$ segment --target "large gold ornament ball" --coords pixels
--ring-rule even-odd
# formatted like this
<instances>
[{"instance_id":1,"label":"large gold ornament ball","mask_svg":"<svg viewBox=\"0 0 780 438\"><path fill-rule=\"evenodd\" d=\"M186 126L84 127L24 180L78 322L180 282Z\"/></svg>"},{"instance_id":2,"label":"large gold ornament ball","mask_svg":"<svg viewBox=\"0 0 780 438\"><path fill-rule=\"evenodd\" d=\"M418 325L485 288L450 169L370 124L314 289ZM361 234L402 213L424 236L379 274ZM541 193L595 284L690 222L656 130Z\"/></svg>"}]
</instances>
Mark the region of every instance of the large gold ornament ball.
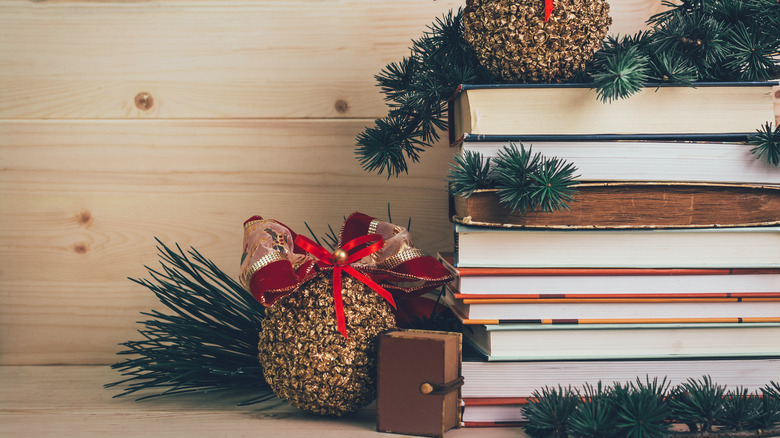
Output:
<instances>
[{"instance_id":1,"label":"large gold ornament ball","mask_svg":"<svg viewBox=\"0 0 780 438\"><path fill-rule=\"evenodd\" d=\"M367 405L376 398L376 351L379 334L395 327L395 317L389 304L374 291L346 274L342 275L342 292L348 335L346 339L338 330L335 313L331 273L319 276L303 285L298 290L267 309L259 339L259 359L266 380L278 397L301 409L319 414L341 416Z\"/></svg>"},{"instance_id":2,"label":"large gold ornament ball","mask_svg":"<svg viewBox=\"0 0 780 438\"><path fill-rule=\"evenodd\" d=\"M463 17L465 39L474 50L481 63L491 72L506 81L524 83L538 83L560 82L570 78L576 73L585 69L585 65L600 48L612 21L609 15L609 6L605 0L554 0L554 6L548 22L544 21L545 0L468 0Z\"/></svg>"}]
</instances>

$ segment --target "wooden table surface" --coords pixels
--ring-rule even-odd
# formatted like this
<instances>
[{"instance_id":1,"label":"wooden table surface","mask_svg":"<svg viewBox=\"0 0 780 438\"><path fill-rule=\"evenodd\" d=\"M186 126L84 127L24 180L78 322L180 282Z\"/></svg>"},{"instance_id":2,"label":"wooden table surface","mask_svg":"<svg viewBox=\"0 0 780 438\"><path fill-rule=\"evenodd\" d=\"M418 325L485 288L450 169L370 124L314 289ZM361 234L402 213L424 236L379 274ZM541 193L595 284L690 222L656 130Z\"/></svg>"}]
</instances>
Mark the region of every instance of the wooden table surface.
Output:
<instances>
[{"instance_id":1,"label":"wooden table surface","mask_svg":"<svg viewBox=\"0 0 780 438\"><path fill-rule=\"evenodd\" d=\"M111 398L120 392L117 388L103 389L104 384L115 380L120 376L107 366L0 366L0 437L11 437L147 437L297 437L342 438L371 436L384 437L400 435L378 433L375 429L375 409L372 404L352 416L344 418L322 417L300 411L279 400L253 406L237 407L236 402L247 399L246 394L190 395L151 399L139 402L130 397ZM448 431L447 438L470 437L526 437L520 428L473 428Z\"/></svg>"}]
</instances>

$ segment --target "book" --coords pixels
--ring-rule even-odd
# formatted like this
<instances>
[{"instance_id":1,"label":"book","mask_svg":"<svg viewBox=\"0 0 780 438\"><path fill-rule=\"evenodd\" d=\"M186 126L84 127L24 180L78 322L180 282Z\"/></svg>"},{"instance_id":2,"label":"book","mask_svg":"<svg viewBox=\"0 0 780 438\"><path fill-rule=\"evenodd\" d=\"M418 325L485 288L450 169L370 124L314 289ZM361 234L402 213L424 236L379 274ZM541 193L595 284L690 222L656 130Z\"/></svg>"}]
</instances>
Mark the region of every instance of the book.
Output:
<instances>
[{"instance_id":1,"label":"book","mask_svg":"<svg viewBox=\"0 0 780 438\"><path fill-rule=\"evenodd\" d=\"M694 88L677 84L651 84L629 98L606 103L599 101L594 91L586 84L537 84L461 85L450 99L448 105L448 115L450 142L454 143L465 134L482 135L519 135L526 139L536 136L554 135L559 139L566 135L599 135L603 138L647 139L655 136L680 139L688 137L703 138L727 134L740 138L753 133L763 124L774 120L772 88L778 82L699 82Z\"/></svg>"},{"instance_id":2,"label":"book","mask_svg":"<svg viewBox=\"0 0 780 438\"><path fill-rule=\"evenodd\" d=\"M453 195L451 218L455 222L471 225L534 228L675 228L764 226L780 224L780 186L769 186L738 184L630 182L606 182L602 183L583 183L572 186L577 191L569 208L553 212L535 211L514 212L500 204L497 189L477 190L466 197ZM780 177L780 168L775 171Z\"/></svg>"},{"instance_id":3,"label":"book","mask_svg":"<svg viewBox=\"0 0 780 438\"><path fill-rule=\"evenodd\" d=\"M773 297L780 293L780 268L768 269L720 269L586 268L507 268L453 267L453 253L438 254L439 261L456 277L449 285L457 299L501 298L606 298L610 297L627 298L658 298L663 297L680 298L709 297L713 298L756 297L764 296Z\"/></svg>"},{"instance_id":4,"label":"book","mask_svg":"<svg viewBox=\"0 0 780 438\"><path fill-rule=\"evenodd\" d=\"M377 431L439 437L448 430L460 426L460 390L463 380L460 375L462 338L460 333L426 331L420 330L400 330L381 334L378 339L377 372Z\"/></svg>"},{"instance_id":5,"label":"book","mask_svg":"<svg viewBox=\"0 0 780 438\"><path fill-rule=\"evenodd\" d=\"M737 357L780 357L780 317L775 322L735 323L674 323L640 324L502 324L489 325L481 324L464 326L463 335L465 340L490 361L580 360L593 359L651 359Z\"/></svg>"},{"instance_id":6,"label":"book","mask_svg":"<svg viewBox=\"0 0 780 438\"><path fill-rule=\"evenodd\" d=\"M614 298L590 298L572 297L556 298L494 299L490 298L464 299L457 299L450 288L446 288L443 301L463 320L496 320L504 322L523 322L556 321L600 320L624 323L640 320L653 320L664 321L669 319L682 320L693 317L699 320L734 319L751 320L780 318L780 295L775 293L772 297L749 298Z\"/></svg>"},{"instance_id":7,"label":"book","mask_svg":"<svg viewBox=\"0 0 780 438\"><path fill-rule=\"evenodd\" d=\"M455 267L533 267L610 268L780 268L780 227L693 228L689 229L575 229L511 229L492 227L476 227L455 223L454 227L455 235Z\"/></svg>"},{"instance_id":8,"label":"book","mask_svg":"<svg viewBox=\"0 0 780 438\"><path fill-rule=\"evenodd\" d=\"M741 142L683 141L601 141L588 137L577 137L575 141L555 141L543 140L529 141L520 136L488 137L468 134L457 145L460 154L470 151L481 153L485 158L494 158L500 150L511 142L518 144L522 142L525 147L548 157L557 157L576 164L580 182L605 181L708 182L713 183L780 184L780 169L758 159L750 152L754 146Z\"/></svg>"},{"instance_id":9,"label":"book","mask_svg":"<svg viewBox=\"0 0 780 438\"><path fill-rule=\"evenodd\" d=\"M464 358L462 369L464 380L462 391L464 403L464 421L470 406L481 404L494 405L505 403L509 405L521 405L525 399L544 387L570 386L581 389L586 383L594 385L600 381L604 384L635 382L638 377L643 381L658 377L659 383L665 376L672 387L684 382L689 378L699 379L702 375L709 375L714 382L732 389L740 386L752 392L758 390L771 381L777 381L780 376L780 358L758 357L752 358L666 359L662 360L604 360L489 362L471 358ZM512 419L504 417L500 420Z\"/></svg>"},{"instance_id":10,"label":"book","mask_svg":"<svg viewBox=\"0 0 780 438\"><path fill-rule=\"evenodd\" d=\"M498 427L505 426L512 427L520 425L526 420L522 411L528 401L527 397L504 397L500 398L463 398L462 424L466 427Z\"/></svg>"}]
</instances>

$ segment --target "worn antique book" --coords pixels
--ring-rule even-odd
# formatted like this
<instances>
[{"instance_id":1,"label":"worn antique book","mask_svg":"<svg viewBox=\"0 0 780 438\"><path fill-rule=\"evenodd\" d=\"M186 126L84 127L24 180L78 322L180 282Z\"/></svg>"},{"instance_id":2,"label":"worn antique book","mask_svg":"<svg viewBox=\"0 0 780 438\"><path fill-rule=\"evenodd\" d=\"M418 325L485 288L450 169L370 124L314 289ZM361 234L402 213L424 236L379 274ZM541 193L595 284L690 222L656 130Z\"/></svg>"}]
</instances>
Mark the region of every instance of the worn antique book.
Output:
<instances>
[{"instance_id":1,"label":"worn antique book","mask_svg":"<svg viewBox=\"0 0 780 438\"><path fill-rule=\"evenodd\" d=\"M780 357L780 318L776 318L777 322L733 323L695 323L635 324L479 324L464 326L464 338L490 361L613 359L651 359L736 357Z\"/></svg>"},{"instance_id":2,"label":"worn antique book","mask_svg":"<svg viewBox=\"0 0 780 438\"><path fill-rule=\"evenodd\" d=\"M774 121L772 88L777 82L696 83L696 88L675 84L652 84L629 98L606 103L599 101L594 91L586 84L529 84L461 85L449 101L449 125L450 142L454 143L465 134L481 135L520 135L525 141L540 136L552 136L563 140L565 136L600 135L602 139L713 138L743 138L747 134L752 134L765 123Z\"/></svg>"},{"instance_id":3,"label":"worn antique book","mask_svg":"<svg viewBox=\"0 0 780 438\"><path fill-rule=\"evenodd\" d=\"M542 229L483 227L471 226L455 223L455 267L566 267L589 268L772 268L780 267L780 226L760 227L661 229Z\"/></svg>"},{"instance_id":4,"label":"worn antique book","mask_svg":"<svg viewBox=\"0 0 780 438\"><path fill-rule=\"evenodd\" d=\"M452 272L455 280L448 285L457 299L500 298L657 298L692 298L699 297L722 298L742 298L780 295L780 268L750 269L735 269L615 268L529 268L453 267L453 253L438 254L439 261Z\"/></svg>"},{"instance_id":5,"label":"worn antique book","mask_svg":"<svg viewBox=\"0 0 780 438\"><path fill-rule=\"evenodd\" d=\"M756 147L745 142L704 141L605 141L587 137L578 137L569 141L530 140L522 136L490 137L467 134L454 150L460 154L470 151L481 153L483 157L492 159L511 142L518 146L522 143L525 148L548 157L558 157L576 165L580 181L640 181L691 182L763 184L780 184L780 168L757 159L750 150Z\"/></svg>"},{"instance_id":6,"label":"worn antique book","mask_svg":"<svg viewBox=\"0 0 780 438\"><path fill-rule=\"evenodd\" d=\"M446 431L460 425L460 390L463 380L460 374L461 358L461 333L412 330L387 332L379 337L377 372L377 431L424 436L443 436Z\"/></svg>"},{"instance_id":7,"label":"worn antique book","mask_svg":"<svg viewBox=\"0 0 780 438\"><path fill-rule=\"evenodd\" d=\"M584 183L573 186L577 192L568 209L551 212L536 211L514 212L500 204L497 190L477 190L468 197L452 196L452 221L470 225L501 226L539 228L670 228L759 226L780 224L780 186L770 186L738 184L620 182Z\"/></svg>"}]
</instances>

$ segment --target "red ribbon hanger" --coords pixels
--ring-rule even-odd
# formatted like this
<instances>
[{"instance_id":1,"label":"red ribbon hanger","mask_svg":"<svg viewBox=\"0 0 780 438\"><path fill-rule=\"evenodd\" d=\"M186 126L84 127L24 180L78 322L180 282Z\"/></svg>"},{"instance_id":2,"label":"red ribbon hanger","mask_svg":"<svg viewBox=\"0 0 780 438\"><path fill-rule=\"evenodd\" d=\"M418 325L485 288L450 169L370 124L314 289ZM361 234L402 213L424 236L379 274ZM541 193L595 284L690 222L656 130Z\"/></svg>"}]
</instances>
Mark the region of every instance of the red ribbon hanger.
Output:
<instances>
[{"instance_id":1,"label":"red ribbon hanger","mask_svg":"<svg viewBox=\"0 0 780 438\"><path fill-rule=\"evenodd\" d=\"M546 22L548 21L553 9L553 1L555 0L545 0L545 16L544 21Z\"/></svg>"},{"instance_id":2,"label":"red ribbon hanger","mask_svg":"<svg viewBox=\"0 0 780 438\"><path fill-rule=\"evenodd\" d=\"M383 238L378 234L369 234L352 239L331 253L321 246L307 237L300 235L295 236L295 245L317 258L320 266L333 267L333 291L338 330L342 333L344 337L348 339L341 287L341 274L343 270L376 292L391 304L395 308L396 306L392 295L380 285L350 265L368 255L375 253L381 249L384 244ZM350 254L350 251L360 246L368 244L373 241L373 243Z\"/></svg>"}]
</instances>

